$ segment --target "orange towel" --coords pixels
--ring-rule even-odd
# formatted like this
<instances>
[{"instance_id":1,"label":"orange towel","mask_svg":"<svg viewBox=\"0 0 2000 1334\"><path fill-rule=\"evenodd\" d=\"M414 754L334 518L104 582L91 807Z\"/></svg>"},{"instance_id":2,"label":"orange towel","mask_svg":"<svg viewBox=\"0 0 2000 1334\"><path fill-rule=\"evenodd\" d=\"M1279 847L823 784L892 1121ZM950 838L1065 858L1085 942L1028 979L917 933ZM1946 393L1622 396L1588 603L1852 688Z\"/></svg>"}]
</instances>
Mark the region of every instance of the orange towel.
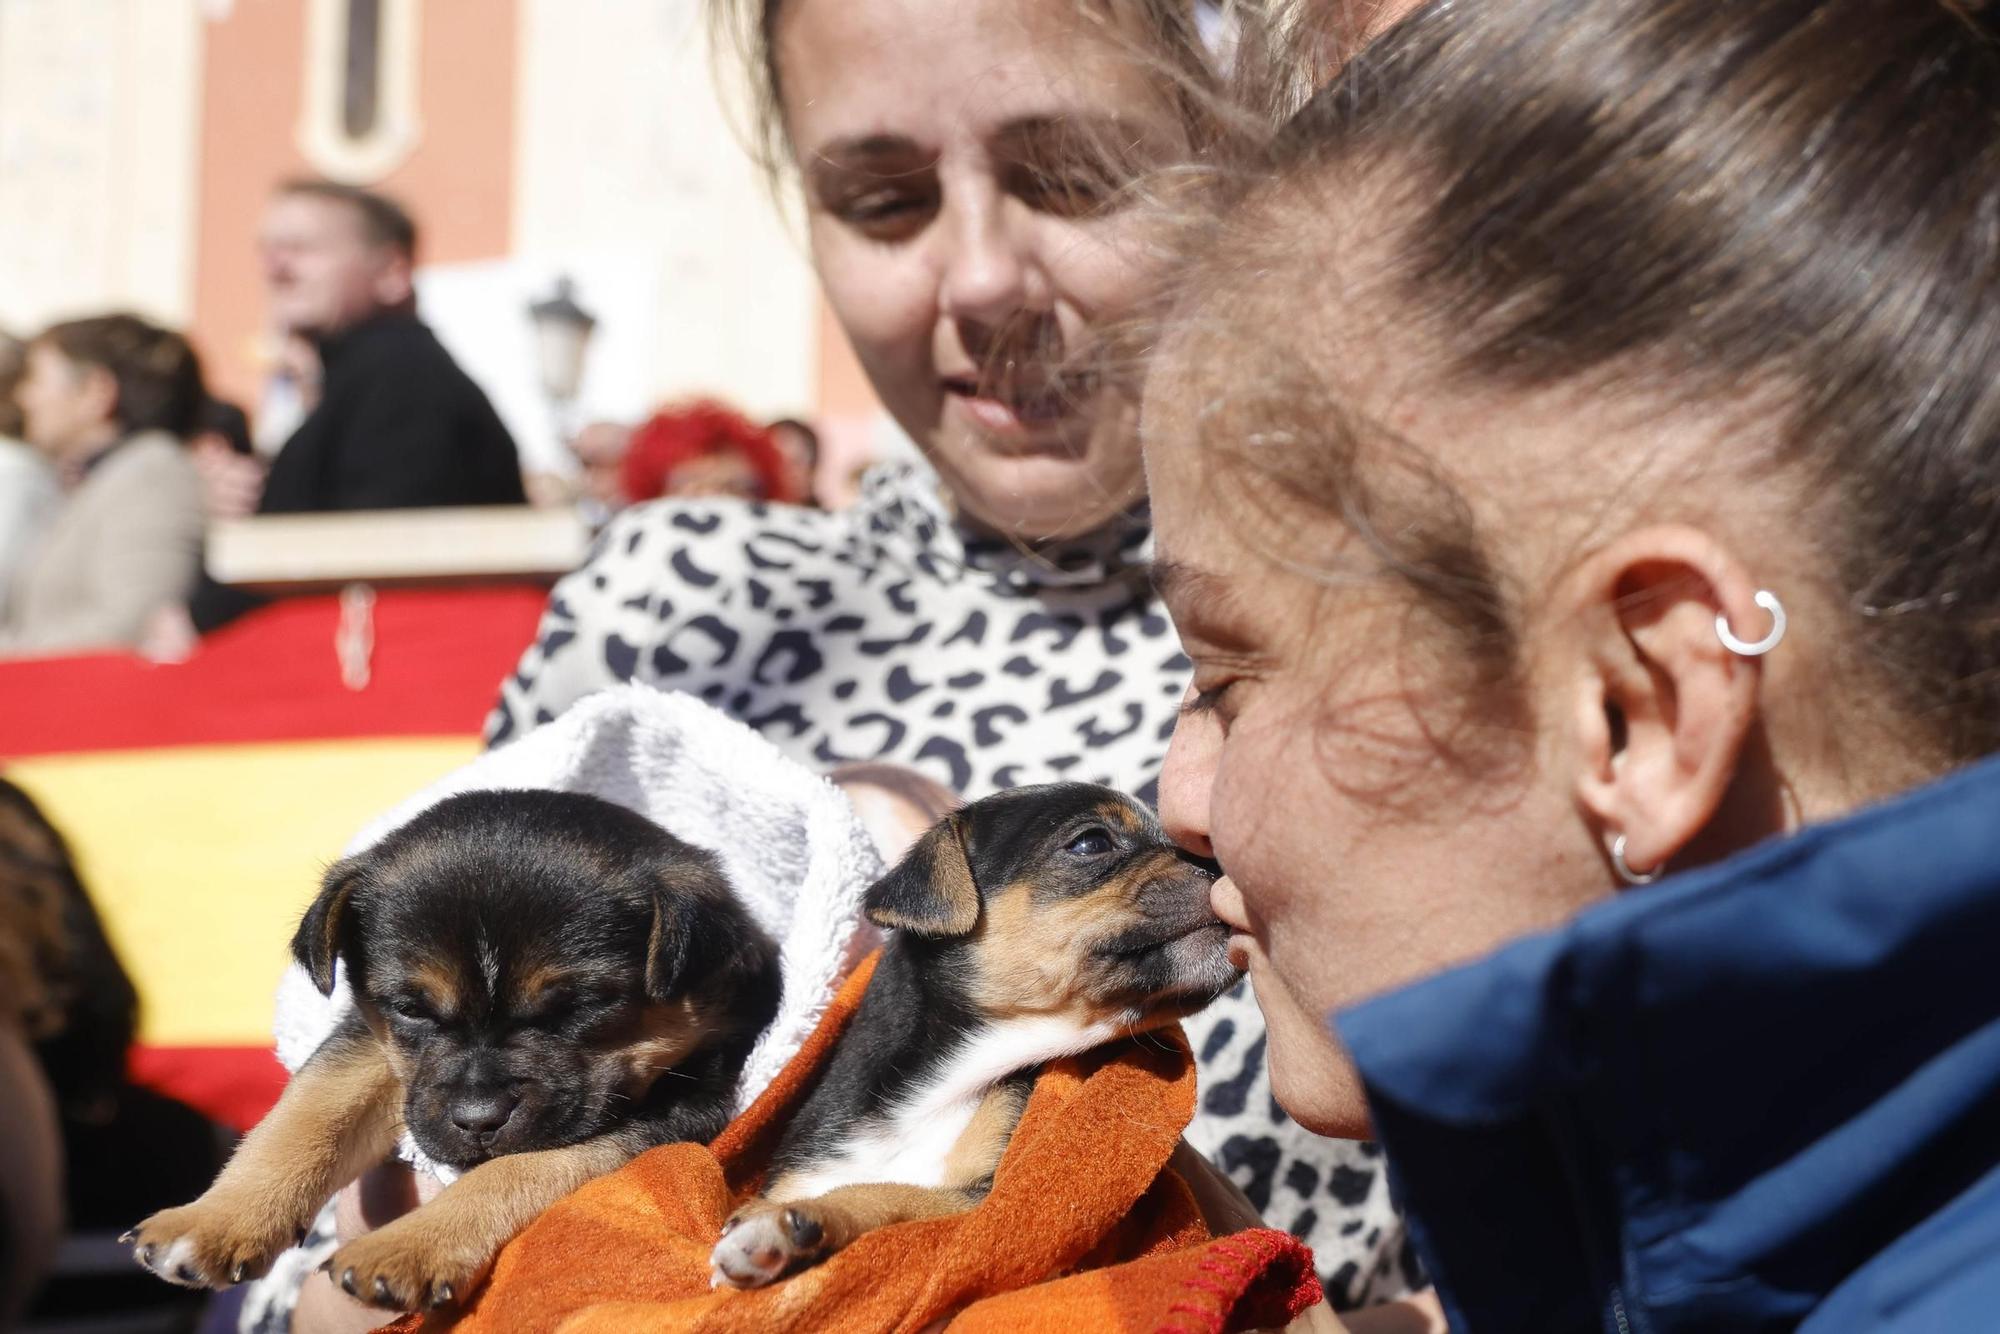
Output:
<instances>
[{"instance_id":1,"label":"orange towel","mask_svg":"<svg viewBox=\"0 0 2000 1334\"><path fill-rule=\"evenodd\" d=\"M1177 1029L1054 1063L1039 1078L986 1199L970 1213L879 1228L820 1265L757 1291L710 1291L708 1256L732 1207L756 1190L779 1133L857 1005L875 961L871 956L847 983L815 1033L773 1085L710 1146L664 1145L557 1203L501 1253L490 1282L464 1315L406 1319L401 1329L588 1334L634 1330L743 1331L915 1331L948 1319L953 1330L1044 1331L1054 1334L1106 1329L1196 1334L1283 1324L1321 1298L1308 1249L1286 1234L1260 1230L1211 1241L1186 1184L1165 1165L1194 1109L1194 1061Z\"/></svg>"}]
</instances>

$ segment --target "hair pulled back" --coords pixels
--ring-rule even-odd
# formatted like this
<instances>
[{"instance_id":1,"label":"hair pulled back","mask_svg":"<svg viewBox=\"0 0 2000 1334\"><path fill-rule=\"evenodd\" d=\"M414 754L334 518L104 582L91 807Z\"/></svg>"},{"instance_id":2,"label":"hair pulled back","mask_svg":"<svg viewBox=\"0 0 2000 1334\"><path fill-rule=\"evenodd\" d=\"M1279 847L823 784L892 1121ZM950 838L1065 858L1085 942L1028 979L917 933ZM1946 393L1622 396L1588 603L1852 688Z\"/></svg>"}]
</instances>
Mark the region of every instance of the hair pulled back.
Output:
<instances>
[{"instance_id":1,"label":"hair pulled back","mask_svg":"<svg viewBox=\"0 0 2000 1334\"><path fill-rule=\"evenodd\" d=\"M1315 178L1382 187L1397 259L1388 290L1428 345L1441 350L1446 383L1524 391L1603 378L1680 405L1775 402L1762 418L1774 467L1799 480L1826 519L1811 536L1853 615L1826 637L1848 642L1939 757L1958 761L2000 750L2000 44L1990 8L1958 0L1434 0L1357 58L1287 125L1199 243L1207 256L1268 249L1286 190ZM1509 601L1467 516L1444 503L1426 523L1377 524L1369 540L1499 675L1512 660ZM1294 449L1238 452L1295 496L1348 517L1370 508L1352 459ZM1195 291L1228 301L1226 259L1194 277Z\"/></svg>"}]
</instances>

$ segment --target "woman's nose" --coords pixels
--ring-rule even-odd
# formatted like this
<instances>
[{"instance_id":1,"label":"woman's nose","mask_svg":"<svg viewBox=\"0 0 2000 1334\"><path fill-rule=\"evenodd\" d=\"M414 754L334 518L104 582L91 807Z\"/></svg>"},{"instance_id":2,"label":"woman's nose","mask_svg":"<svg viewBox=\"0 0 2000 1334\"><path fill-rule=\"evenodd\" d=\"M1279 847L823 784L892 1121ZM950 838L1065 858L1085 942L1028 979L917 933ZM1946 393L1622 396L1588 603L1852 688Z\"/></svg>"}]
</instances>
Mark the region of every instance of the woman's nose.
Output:
<instances>
[{"instance_id":1,"label":"woman's nose","mask_svg":"<svg viewBox=\"0 0 2000 1334\"><path fill-rule=\"evenodd\" d=\"M1197 856L1214 859L1214 851L1209 835L1209 797L1212 778L1212 763L1205 740L1195 735L1198 729L1193 720L1184 717L1173 737L1159 777L1159 815L1164 829L1178 845Z\"/></svg>"},{"instance_id":2,"label":"woman's nose","mask_svg":"<svg viewBox=\"0 0 2000 1334\"><path fill-rule=\"evenodd\" d=\"M949 233L950 250L941 274L940 306L944 314L961 322L990 327L1006 322L1037 301L1032 261L1020 239L1012 233L1003 201L971 201L959 212Z\"/></svg>"}]
</instances>

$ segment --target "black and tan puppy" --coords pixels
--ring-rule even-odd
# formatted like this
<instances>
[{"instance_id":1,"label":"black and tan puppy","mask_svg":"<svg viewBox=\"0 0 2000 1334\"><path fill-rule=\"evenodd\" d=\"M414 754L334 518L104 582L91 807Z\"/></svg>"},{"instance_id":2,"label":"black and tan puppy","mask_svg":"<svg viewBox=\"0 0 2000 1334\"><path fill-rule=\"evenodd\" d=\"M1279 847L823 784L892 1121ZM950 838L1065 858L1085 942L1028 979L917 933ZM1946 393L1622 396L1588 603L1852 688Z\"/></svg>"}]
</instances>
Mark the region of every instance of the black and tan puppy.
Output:
<instances>
[{"instance_id":1,"label":"black and tan puppy","mask_svg":"<svg viewBox=\"0 0 2000 1334\"><path fill-rule=\"evenodd\" d=\"M775 1152L766 1194L735 1212L712 1254L712 1284L757 1287L825 1257L880 1225L965 1211L983 1198L1042 1063L1172 1022L1204 1006L1240 976L1226 959L1227 930L1208 906L1215 868L1178 850L1145 807L1104 787L1058 784L1011 790L972 804L935 826L866 897L869 918L892 930L858 1011Z\"/></svg>"},{"instance_id":2,"label":"black and tan puppy","mask_svg":"<svg viewBox=\"0 0 2000 1334\"><path fill-rule=\"evenodd\" d=\"M498 1249L555 1199L656 1144L709 1140L725 1126L735 1083L756 1036L775 1014L780 987L776 947L737 901L716 860L627 809L588 796L544 791L484 791L443 800L366 852L332 867L292 946L321 992L333 990L336 959L344 964L355 1004L200 1200L150 1217L134 1233L138 1260L171 1282L214 1287L260 1275L301 1233L330 1194L390 1153L405 1127L427 1155L464 1173L429 1204L338 1250L327 1267L345 1290L374 1305L406 1311L467 1296Z\"/></svg>"}]
</instances>

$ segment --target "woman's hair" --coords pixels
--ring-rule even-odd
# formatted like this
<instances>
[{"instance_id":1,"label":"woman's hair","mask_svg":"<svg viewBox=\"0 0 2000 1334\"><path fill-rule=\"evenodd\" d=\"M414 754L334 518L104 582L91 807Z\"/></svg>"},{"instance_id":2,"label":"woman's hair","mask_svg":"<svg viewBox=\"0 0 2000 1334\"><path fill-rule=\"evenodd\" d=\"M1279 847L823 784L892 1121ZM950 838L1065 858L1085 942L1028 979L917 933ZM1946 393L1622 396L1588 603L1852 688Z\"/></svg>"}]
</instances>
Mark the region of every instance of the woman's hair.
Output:
<instances>
[{"instance_id":1,"label":"woman's hair","mask_svg":"<svg viewBox=\"0 0 2000 1334\"><path fill-rule=\"evenodd\" d=\"M14 396L25 367L25 344L10 334L0 331L0 437L19 438L23 431L23 415Z\"/></svg>"},{"instance_id":2,"label":"woman's hair","mask_svg":"<svg viewBox=\"0 0 2000 1334\"><path fill-rule=\"evenodd\" d=\"M138 996L105 934L62 837L23 789L0 777L0 1027L16 1028L35 1043L42 1068L62 1104L73 1108L102 1105L122 1081L126 1053L136 1031Z\"/></svg>"},{"instance_id":3,"label":"woman's hair","mask_svg":"<svg viewBox=\"0 0 2000 1334\"><path fill-rule=\"evenodd\" d=\"M1211 44L1224 10L1231 11L1229 25L1241 22L1232 11L1249 9L1249 5L1220 0L1070 0L1078 22L1131 49L1134 57L1157 67L1197 141L1203 140L1221 101L1215 96L1216 74ZM784 123L784 88L777 47L778 26L785 6L800 0L708 0L714 49L734 54L747 81L751 122L747 133L751 154L770 180L776 181L793 158ZM1214 24L1199 16L1204 10L1214 17Z\"/></svg>"},{"instance_id":4,"label":"woman's hair","mask_svg":"<svg viewBox=\"0 0 2000 1334\"><path fill-rule=\"evenodd\" d=\"M158 429L184 439L194 432L206 396L198 357L184 336L127 313L55 323L33 341L53 349L75 365L100 367L112 376L118 389L113 417L126 434Z\"/></svg>"},{"instance_id":5,"label":"woman's hair","mask_svg":"<svg viewBox=\"0 0 2000 1334\"><path fill-rule=\"evenodd\" d=\"M718 402L703 399L662 409L634 429L621 465L621 485L628 499L635 503L668 495L673 473L684 464L711 454L732 452L742 457L758 480L761 499L794 504L804 498L791 493L790 474L769 430Z\"/></svg>"},{"instance_id":6,"label":"woman's hair","mask_svg":"<svg viewBox=\"0 0 2000 1334\"><path fill-rule=\"evenodd\" d=\"M1221 320L1310 327L1328 297L1299 276L1346 242L1327 216L1366 217L1395 260L1380 277L1399 324L1436 352L1441 383L1476 390L1532 391L1566 384L1707 413L1747 411L1759 431L1730 439L1776 485L1802 493L1800 519L1853 615L1824 633L1830 648L1849 644L1927 753L1957 761L2000 750L2000 23L1983 0L1434 0L1358 57L1287 125L1198 240L1189 300L1222 310ZM1334 429L1283 449L1244 431L1216 457L1269 492L1341 515L1407 583L1486 682L1514 683L1518 608L1460 493L1408 448L1393 483L1357 466L1364 446L1353 433ZM1312 393L1302 354L1270 377L1289 392ZM1277 315L1244 296L1259 280Z\"/></svg>"}]
</instances>

